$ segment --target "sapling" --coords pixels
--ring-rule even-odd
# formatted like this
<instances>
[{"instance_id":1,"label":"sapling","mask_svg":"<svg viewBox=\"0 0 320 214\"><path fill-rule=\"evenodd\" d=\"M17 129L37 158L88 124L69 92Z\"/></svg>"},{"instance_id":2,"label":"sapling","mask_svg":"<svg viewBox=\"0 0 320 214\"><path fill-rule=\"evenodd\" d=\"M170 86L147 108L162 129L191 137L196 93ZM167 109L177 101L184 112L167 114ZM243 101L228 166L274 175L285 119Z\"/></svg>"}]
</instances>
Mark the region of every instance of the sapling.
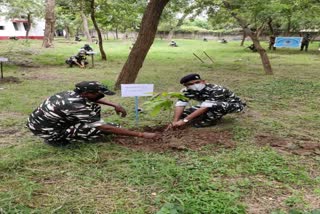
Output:
<instances>
[{"instance_id":1,"label":"sapling","mask_svg":"<svg viewBox=\"0 0 320 214\"><path fill-rule=\"evenodd\" d=\"M156 117L162 111L168 111L168 117L166 118L171 118L171 116L172 110L174 106L173 106L176 100L179 99L185 100L186 98L182 93L178 92L161 92L163 93L159 93L151 98L151 99L143 103L143 105L147 111L152 117Z\"/></svg>"}]
</instances>

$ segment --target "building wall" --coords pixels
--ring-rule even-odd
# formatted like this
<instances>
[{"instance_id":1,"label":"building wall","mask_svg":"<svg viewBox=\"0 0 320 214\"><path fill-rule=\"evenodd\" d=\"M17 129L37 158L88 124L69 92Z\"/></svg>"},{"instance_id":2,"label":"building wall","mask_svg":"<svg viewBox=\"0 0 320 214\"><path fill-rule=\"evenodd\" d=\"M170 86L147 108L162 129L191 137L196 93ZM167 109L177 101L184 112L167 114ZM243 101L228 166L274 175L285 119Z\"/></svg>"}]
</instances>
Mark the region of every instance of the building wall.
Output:
<instances>
[{"instance_id":1,"label":"building wall","mask_svg":"<svg viewBox=\"0 0 320 214\"><path fill-rule=\"evenodd\" d=\"M9 39L9 37L25 38L26 34L26 31L24 26L25 20L14 20L14 24L10 18L9 20L2 16L0 16L0 40L4 40ZM36 20L32 26L31 27L29 34L29 38L32 39L43 39L45 26L45 22L41 20Z\"/></svg>"}]
</instances>

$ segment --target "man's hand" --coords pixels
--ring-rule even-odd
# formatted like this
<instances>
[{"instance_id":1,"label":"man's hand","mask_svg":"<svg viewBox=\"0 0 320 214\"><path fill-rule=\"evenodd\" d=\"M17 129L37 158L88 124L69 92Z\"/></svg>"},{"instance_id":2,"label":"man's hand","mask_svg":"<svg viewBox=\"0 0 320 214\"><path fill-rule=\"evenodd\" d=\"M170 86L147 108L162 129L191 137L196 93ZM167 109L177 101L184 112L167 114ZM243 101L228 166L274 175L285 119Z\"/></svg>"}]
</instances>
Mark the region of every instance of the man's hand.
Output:
<instances>
[{"instance_id":1,"label":"man's hand","mask_svg":"<svg viewBox=\"0 0 320 214\"><path fill-rule=\"evenodd\" d=\"M160 137L160 135L156 133L142 132L140 136L143 138L150 139L159 139Z\"/></svg>"},{"instance_id":2,"label":"man's hand","mask_svg":"<svg viewBox=\"0 0 320 214\"><path fill-rule=\"evenodd\" d=\"M169 131L168 130L173 128L182 127L187 124L187 123L182 120L178 120L178 121L173 122L168 125L165 130L165 131Z\"/></svg>"},{"instance_id":3,"label":"man's hand","mask_svg":"<svg viewBox=\"0 0 320 214\"><path fill-rule=\"evenodd\" d=\"M117 114L120 115L121 112L121 117L125 117L127 114L126 110L121 106L119 105L117 105L114 107Z\"/></svg>"},{"instance_id":4,"label":"man's hand","mask_svg":"<svg viewBox=\"0 0 320 214\"><path fill-rule=\"evenodd\" d=\"M172 125L174 127L180 127L186 125L186 124L187 123L182 120L178 120L177 122L173 122Z\"/></svg>"}]
</instances>

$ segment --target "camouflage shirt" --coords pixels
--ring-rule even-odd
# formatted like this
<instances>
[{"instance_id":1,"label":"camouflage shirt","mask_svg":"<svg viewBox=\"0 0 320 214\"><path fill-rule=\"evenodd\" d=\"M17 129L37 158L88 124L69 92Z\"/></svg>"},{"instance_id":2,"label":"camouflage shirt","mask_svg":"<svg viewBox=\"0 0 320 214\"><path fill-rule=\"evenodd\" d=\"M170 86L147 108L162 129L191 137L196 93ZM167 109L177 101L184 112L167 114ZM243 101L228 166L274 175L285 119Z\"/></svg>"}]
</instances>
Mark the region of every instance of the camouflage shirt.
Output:
<instances>
[{"instance_id":1,"label":"camouflage shirt","mask_svg":"<svg viewBox=\"0 0 320 214\"><path fill-rule=\"evenodd\" d=\"M176 106L187 106L190 99L198 101L200 103L200 107L211 107L216 104L219 103L223 102L232 103L239 103L243 104L240 98L236 96L233 92L223 86L211 84L206 84L205 88L204 88L200 91L191 90L186 88L182 89L182 92L186 98L185 100L179 100L176 104Z\"/></svg>"},{"instance_id":2,"label":"camouflage shirt","mask_svg":"<svg viewBox=\"0 0 320 214\"><path fill-rule=\"evenodd\" d=\"M78 63L85 62L87 60L85 56L77 55L70 57L71 61L78 62Z\"/></svg>"},{"instance_id":3,"label":"camouflage shirt","mask_svg":"<svg viewBox=\"0 0 320 214\"><path fill-rule=\"evenodd\" d=\"M58 133L64 130L73 125L80 123L85 124L89 127L94 127L101 126L105 122L100 118L101 107L97 104L88 100L88 99L82 97L77 93L73 91L66 91L54 95L45 100L29 117L27 125L31 130L36 131L43 131L51 133L53 132Z\"/></svg>"}]
</instances>

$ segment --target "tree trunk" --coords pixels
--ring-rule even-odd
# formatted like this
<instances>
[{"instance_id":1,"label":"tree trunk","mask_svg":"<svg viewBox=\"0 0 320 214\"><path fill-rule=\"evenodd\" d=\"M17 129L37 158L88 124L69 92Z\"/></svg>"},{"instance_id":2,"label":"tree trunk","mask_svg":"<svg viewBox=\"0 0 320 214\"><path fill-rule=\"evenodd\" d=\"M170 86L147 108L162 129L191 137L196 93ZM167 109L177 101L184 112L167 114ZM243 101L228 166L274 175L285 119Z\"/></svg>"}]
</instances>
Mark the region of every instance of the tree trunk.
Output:
<instances>
[{"instance_id":1,"label":"tree trunk","mask_svg":"<svg viewBox=\"0 0 320 214\"><path fill-rule=\"evenodd\" d=\"M289 36L291 27L291 16L289 16L288 19L287 29L286 32L286 36Z\"/></svg>"},{"instance_id":2,"label":"tree trunk","mask_svg":"<svg viewBox=\"0 0 320 214\"><path fill-rule=\"evenodd\" d=\"M188 14L186 12L178 21L177 25L171 29L167 37L167 41L168 39L169 41L172 40L173 36L174 33L176 29L177 29L181 26L182 26L183 23Z\"/></svg>"},{"instance_id":3,"label":"tree trunk","mask_svg":"<svg viewBox=\"0 0 320 214\"><path fill-rule=\"evenodd\" d=\"M262 48L258 39L257 35L252 32L248 27L248 24L234 12L232 11L232 7L229 2L225 1L223 1L224 6L230 11L232 16L237 20L239 24L243 29L245 34L249 36L252 40L257 50L260 55L264 70L266 74L273 74L272 68L268 57L266 52L265 49ZM262 25L260 29L258 31L262 30L264 25Z\"/></svg>"},{"instance_id":4,"label":"tree trunk","mask_svg":"<svg viewBox=\"0 0 320 214\"><path fill-rule=\"evenodd\" d=\"M267 23L269 28L270 32L271 35L275 35L274 32L273 26L272 25L272 21L273 21L271 17L269 17L269 19Z\"/></svg>"},{"instance_id":5,"label":"tree trunk","mask_svg":"<svg viewBox=\"0 0 320 214\"><path fill-rule=\"evenodd\" d=\"M28 13L27 18L28 23L27 21L26 35L26 40L28 40L29 36L29 34L31 27L32 22L31 17L31 13Z\"/></svg>"},{"instance_id":6,"label":"tree trunk","mask_svg":"<svg viewBox=\"0 0 320 214\"><path fill-rule=\"evenodd\" d=\"M273 73L272 69L271 64L268 57L265 49L261 46L259 41L256 35L251 35L251 37L249 33L250 38L252 39L253 43L255 46L257 50L260 55L263 66L266 74L273 74Z\"/></svg>"},{"instance_id":7,"label":"tree trunk","mask_svg":"<svg viewBox=\"0 0 320 214\"><path fill-rule=\"evenodd\" d=\"M55 6L55 0L47 0L46 3L46 7L45 22L45 26L44 37L42 47L48 48L52 46L53 45L55 26L55 20L56 22L55 15L55 10L54 12Z\"/></svg>"},{"instance_id":8,"label":"tree trunk","mask_svg":"<svg viewBox=\"0 0 320 214\"><path fill-rule=\"evenodd\" d=\"M176 30L183 25L185 18L191 13L192 13L196 6L194 5L193 5L189 7L184 11L183 15L178 21L177 25L171 29L168 35L167 40L170 40L168 41L172 40L173 35Z\"/></svg>"},{"instance_id":9,"label":"tree trunk","mask_svg":"<svg viewBox=\"0 0 320 214\"><path fill-rule=\"evenodd\" d=\"M134 83L137 77L139 71L143 64L145 58L150 48L153 43L161 15L164 8L169 1L170 0L150 0L145 11L142 19L141 26L137 39L130 53L128 58L121 71L116 82L115 87L117 89L119 89L121 84L130 83Z\"/></svg>"},{"instance_id":10,"label":"tree trunk","mask_svg":"<svg viewBox=\"0 0 320 214\"><path fill-rule=\"evenodd\" d=\"M243 46L246 38L247 36L244 29L243 30L243 35L240 46Z\"/></svg>"},{"instance_id":11,"label":"tree trunk","mask_svg":"<svg viewBox=\"0 0 320 214\"><path fill-rule=\"evenodd\" d=\"M107 59L106 54L103 48L103 40L102 35L95 18L95 0L91 0L90 4L91 10L91 18L93 23L98 36L98 40L99 48L101 56L101 59L106 61Z\"/></svg>"},{"instance_id":12,"label":"tree trunk","mask_svg":"<svg viewBox=\"0 0 320 214\"><path fill-rule=\"evenodd\" d=\"M116 28L115 31L116 40L120 39L118 37L118 28Z\"/></svg>"},{"instance_id":13,"label":"tree trunk","mask_svg":"<svg viewBox=\"0 0 320 214\"><path fill-rule=\"evenodd\" d=\"M65 35L65 39L70 40L70 29L68 25L66 23L64 28L65 30L65 34L64 37Z\"/></svg>"},{"instance_id":14,"label":"tree trunk","mask_svg":"<svg viewBox=\"0 0 320 214\"><path fill-rule=\"evenodd\" d=\"M88 21L86 16L83 11L80 11L81 16L83 23L83 27L84 33L86 37L88 42L91 43L92 43L92 39L90 35L88 24Z\"/></svg>"},{"instance_id":15,"label":"tree trunk","mask_svg":"<svg viewBox=\"0 0 320 214\"><path fill-rule=\"evenodd\" d=\"M265 27L265 23L264 23L257 29L255 34L257 39L259 39L259 38Z\"/></svg>"}]
</instances>

